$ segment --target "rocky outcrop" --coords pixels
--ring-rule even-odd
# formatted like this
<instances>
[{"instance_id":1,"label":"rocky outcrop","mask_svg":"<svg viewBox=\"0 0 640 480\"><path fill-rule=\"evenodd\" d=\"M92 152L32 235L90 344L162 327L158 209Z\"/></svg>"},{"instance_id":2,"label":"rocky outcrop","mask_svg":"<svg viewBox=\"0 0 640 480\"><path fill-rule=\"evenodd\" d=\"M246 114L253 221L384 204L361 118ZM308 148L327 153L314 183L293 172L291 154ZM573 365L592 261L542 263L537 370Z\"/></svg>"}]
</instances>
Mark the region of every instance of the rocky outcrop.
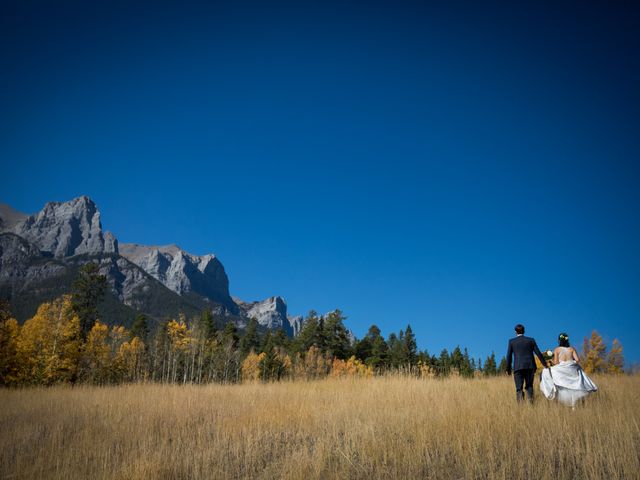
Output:
<instances>
[{"instance_id":1,"label":"rocky outcrop","mask_svg":"<svg viewBox=\"0 0 640 480\"><path fill-rule=\"evenodd\" d=\"M42 256L38 248L29 242L15 234L9 232L0 234L0 286L3 290L4 296L10 297L13 292L25 289L33 288L40 283L42 279L55 277L62 274L65 270L64 265Z\"/></svg>"},{"instance_id":2,"label":"rocky outcrop","mask_svg":"<svg viewBox=\"0 0 640 480\"><path fill-rule=\"evenodd\" d=\"M302 328L304 321L303 317L300 315L296 316L289 316L287 317L290 325L291 325L292 331L293 336L297 336L300 332Z\"/></svg>"},{"instance_id":3,"label":"rocky outcrop","mask_svg":"<svg viewBox=\"0 0 640 480\"><path fill-rule=\"evenodd\" d=\"M259 302L246 303L236 299L242 315L248 319L255 318L261 326L270 329L284 329L289 336L293 335L293 330L291 325L287 316L287 305L283 298L278 296L274 296Z\"/></svg>"},{"instance_id":4,"label":"rocky outcrop","mask_svg":"<svg viewBox=\"0 0 640 480\"><path fill-rule=\"evenodd\" d=\"M12 232L30 242L43 252L58 258L63 258L81 254L118 254L118 246L115 237L109 233L103 235L100 214L94 202L86 196L82 196L67 202L50 202L38 213L10 223L3 220L3 230Z\"/></svg>"},{"instance_id":5,"label":"rocky outcrop","mask_svg":"<svg viewBox=\"0 0 640 480\"><path fill-rule=\"evenodd\" d=\"M120 254L144 270L171 290L181 295L193 292L224 305L232 311L236 311L237 307L229 295L229 282L222 263L212 254L200 256L190 254L181 249L177 245L157 246L148 246L122 243L120 247Z\"/></svg>"}]
</instances>

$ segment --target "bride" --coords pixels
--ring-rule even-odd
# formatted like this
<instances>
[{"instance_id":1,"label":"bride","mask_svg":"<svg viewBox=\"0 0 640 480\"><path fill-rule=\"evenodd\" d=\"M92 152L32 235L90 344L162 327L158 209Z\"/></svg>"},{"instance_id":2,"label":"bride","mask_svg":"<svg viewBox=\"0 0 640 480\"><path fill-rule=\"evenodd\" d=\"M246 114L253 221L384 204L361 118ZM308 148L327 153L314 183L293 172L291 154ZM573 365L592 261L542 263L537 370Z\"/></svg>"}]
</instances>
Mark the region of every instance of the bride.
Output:
<instances>
[{"instance_id":1,"label":"bride","mask_svg":"<svg viewBox=\"0 0 640 480\"><path fill-rule=\"evenodd\" d=\"M578 354L574 348L569 345L569 336L565 333L561 333L558 338L559 346L553 351L553 366L543 370L540 384L540 388L545 397L549 399L557 398L560 403L573 407L575 406L577 402L591 393L597 391L597 387L580 367Z\"/></svg>"}]
</instances>

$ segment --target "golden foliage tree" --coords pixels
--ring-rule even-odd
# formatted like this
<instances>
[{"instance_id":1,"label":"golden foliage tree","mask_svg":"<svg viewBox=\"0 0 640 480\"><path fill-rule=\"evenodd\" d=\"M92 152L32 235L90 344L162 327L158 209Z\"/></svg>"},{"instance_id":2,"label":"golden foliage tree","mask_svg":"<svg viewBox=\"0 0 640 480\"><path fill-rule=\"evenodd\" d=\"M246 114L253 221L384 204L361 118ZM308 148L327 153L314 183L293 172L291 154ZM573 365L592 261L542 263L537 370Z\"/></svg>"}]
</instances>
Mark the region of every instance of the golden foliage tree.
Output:
<instances>
[{"instance_id":1,"label":"golden foliage tree","mask_svg":"<svg viewBox=\"0 0 640 480\"><path fill-rule=\"evenodd\" d=\"M351 356L347 361L335 358L332 363L332 366L330 374L333 377L369 377L373 376L373 367L365 365L365 364L354 356Z\"/></svg>"},{"instance_id":2,"label":"golden foliage tree","mask_svg":"<svg viewBox=\"0 0 640 480\"><path fill-rule=\"evenodd\" d=\"M324 354L319 348L314 345L307 350L304 356L296 356L295 365L293 369L295 378L313 379L325 377L330 371L332 364L332 359L328 354Z\"/></svg>"},{"instance_id":3,"label":"golden foliage tree","mask_svg":"<svg viewBox=\"0 0 640 480\"><path fill-rule=\"evenodd\" d=\"M17 353L17 342L20 329L16 320L12 318L0 321L0 385L12 385L18 382L19 365Z\"/></svg>"},{"instance_id":4,"label":"golden foliage tree","mask_svg":"<svg viewBox=\"0 0 640 480\"><path fill-rule=\"evenodd\" d=\"M601 335L599 335L597 331L593 330L590 338L587 342L585 338L583 355L584 359L583 368L588 373L600 373L606 371L606 346Z\"/></svg>"},{"instance_id":5,"label":"golden foliage tree","mask_svg":"<svg viewBox=\"0 0 640 480\"><path fill-rule=\"evenodd\" d=\"M77 375L82 343L80 324L79 319L73 311L69 296L64 296L51 302L42 304L33 318L26 321L20 331L16 345L16 351L20 367L19 377L26 383L46 385L63 382L75 382Z\"/></svg>"},{"instance_id":6,"label":"golden foliage tree","mask_svg":"<svg viewBox=\"0 0 640 480\"><path fill-rule=\"evenodd\" d=\"M244 381L252 381L254 382L260 379L261 375L261 370L260 366L266 355L264 352L256 355L252 349L243 362L241 367L242 373L242 377Z\"/></svg>"},{"instance_id":7,"label":"golden foliage tree","mask_svg":"<svg viewBox=\"0 0 640 480\"><path fill-rule=\"evenodd\" d=\"M622 374L624 365L623 348L620 342L616 339L614 339L611 348L607 357L607 364L606 369L607 373L614 374Z\"/></svg>"},{"instance_id":8,"label":"golden foliage tree","mask_svg":"<svg viewBox=\"0 0 640 480\"><path fill-rule=\"evenodd\" d=\"M108 343L109 331L108 326L98 321L96 321L87 336L86 342L84 346L82 358L82 378L96 384L104 384L109 381L111 364L111 349Z\"/></svg>"},{"instance_id":9,"label":"golden foliage tree","mask_svg":"<svg viewBox=\"0 0 640 480\"><path fill-rule=\"evenodd\" d=\"M121 343L115 356L114 362L114 372L115 376L118 381L140 381L145 379L145 346L141 339L137 336L128 341Z\"/></svg>"},{"instance_id":10,"label":"golden foliage tree","mask_svg":"<svg viewBox=\"0 0 640 480\"><path fill-rule=\"evenodd\" d=\"M170 380L174 383L181 375L183 382L186 382L187 372L185 367L187 355L191 342L191 338L189 334L189 330L184 319L180 317L180 321L172 320L167 324L167 333L169 340L169 358Z\"/></svg>"}]
</instances>

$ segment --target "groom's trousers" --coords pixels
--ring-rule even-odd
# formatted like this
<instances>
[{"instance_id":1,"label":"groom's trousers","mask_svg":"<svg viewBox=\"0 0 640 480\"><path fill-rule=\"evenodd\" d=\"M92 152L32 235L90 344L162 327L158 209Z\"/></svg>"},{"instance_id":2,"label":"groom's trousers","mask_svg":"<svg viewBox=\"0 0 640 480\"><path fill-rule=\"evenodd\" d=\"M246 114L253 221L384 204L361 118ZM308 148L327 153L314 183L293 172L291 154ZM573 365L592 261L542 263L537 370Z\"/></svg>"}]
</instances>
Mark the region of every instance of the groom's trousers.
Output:
<instances>
[{"instance_id":1,"label":"groom's trousers","mask_svg":"<svg viewBox=\"0 0 640 480\"><path fill-rule=\"evenodd\" d=\"M533 402L533 385L534 379L535 369L523 369L514 371L514 378L516 389L517 401L524 399L523 384L529 400Z\"/></svg>"}]
</instances>

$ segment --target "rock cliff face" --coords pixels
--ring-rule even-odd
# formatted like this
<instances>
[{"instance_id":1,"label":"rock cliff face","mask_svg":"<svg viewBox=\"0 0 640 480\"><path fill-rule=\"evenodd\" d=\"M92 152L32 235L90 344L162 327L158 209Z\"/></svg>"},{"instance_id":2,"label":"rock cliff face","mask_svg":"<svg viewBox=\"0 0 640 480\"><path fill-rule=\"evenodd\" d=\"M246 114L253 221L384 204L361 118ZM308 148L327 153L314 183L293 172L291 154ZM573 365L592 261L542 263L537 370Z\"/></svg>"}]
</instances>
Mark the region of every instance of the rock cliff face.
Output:
<instances>
[{"instance_id":1,"label":"rock cliff face","mask_svg":"<svg viewBox=\"0 0 640 480\"><path fill-rule=\"evenodd\" d=\"M298 315L299 316L288 316L287 318L290 325L291 325L292 331L293 336L297 336L300 332L302 328L304 320L302 316Z\"/></svg>"},{"instance_id":2,"label":"rock cliff face","mask_svg":"<svg viewBox=\"0 0 640 480\"><path fill-rule=\"evenodd\" d=\"M287 334L291 336L294 332L287 316L287 305L283 298L278 296L274 296L259 302L246 303L236 299L243 316L248 319L255 318L259 324L269 329L284 329Z\"/></svg>"},{"instance_id":3,"label":"rock cliff face","mask_svg":"<svg viewBox=\"0 0 640 480\"><path fill-rule=\"evenodd\" d=\"M7 205L0 204L0 297L10 299L21 313L23 319L33 314L39 302L47 301L69 291L78 268L89 261L99 263L101 273L105 275L110 286L109 298L112 303L110 313L119 316L143 312L157 318L165 318L178 312L194 315L205 309L210 309L221 324L230 320L243 329L249 318L255 317L262 327L273 329L283 328L289 335L296 333L289 320L285 300L280 297L272 297L260 302L233 301L229 293L229 281L223 265L215 255L192 255L175 245L149 246L130 243L120 244L110 232L103 232L99 212L94 202L85 195L67 202L50 202L38 214L26 215L16 211ZM300 319L296 324L299 331Z\"/></svg>"},{"instance_id":4,"label":"rock cliff face","mask_svg":"<svg viewBox=\"0 0 640 480\"><path fill-rule=\"evenodd\" d=\"M192 292L196 293L224 305L233 312L237 312L237 307L229 295L229 282L222 263L212 254L201 256L189 254L175 245L170 245L157 247L122 243L120 247L120 254L141 268L168 288L180 295Z\"/></svg>"},{"instance_id":5,"label":"rock cliff face","mask_svg":"<svg viewBox=\"0 0 640 480\"><path fill-rule=\"evenodd\" d=\"M69 202L50 202L38 213L7 224L5 231L11 231L35 245L46 254L50 254L57 258L63 258L81 254L91 254L118 253L117 241L113 235L109 233L103 234L100 218L100 214L94 202L84 195Z\"/></svg>"}]
</instances>

